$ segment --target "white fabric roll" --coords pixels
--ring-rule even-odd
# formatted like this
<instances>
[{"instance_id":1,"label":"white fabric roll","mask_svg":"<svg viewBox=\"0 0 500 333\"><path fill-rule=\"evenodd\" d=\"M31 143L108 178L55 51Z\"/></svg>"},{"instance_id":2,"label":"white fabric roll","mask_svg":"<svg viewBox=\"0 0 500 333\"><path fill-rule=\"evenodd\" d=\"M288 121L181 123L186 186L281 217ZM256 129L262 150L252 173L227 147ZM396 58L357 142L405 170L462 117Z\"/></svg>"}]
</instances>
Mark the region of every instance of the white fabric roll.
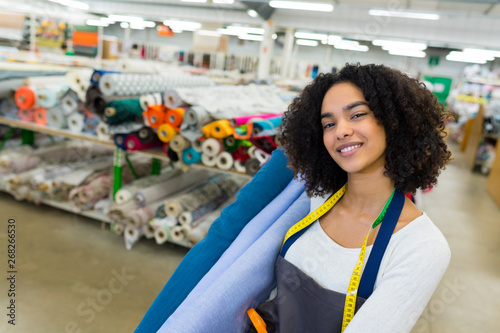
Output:
<instances>
[{"instance_id":1,"label":"white fabric roll","mask_svg":"<svg viewBox=\"0 0 500 333\"><path fill-rule=\"evenodd\" d=\"M215 167L217 162L217 158L215 157L209 156L205 154L202 154L201 160L203 165L210 167Z\"/></svg>"},{"instance_id":2,"label":"white fabric roll","mask_svg":"<svg viewBox=\"0 0 500 333\"><path fill-rule=\"evenodd\" d=\"M110 126L104 122L101 121L97 126L96 131L97 133L97 137L101 140L106 141L110 141L112 140L112 136L110 133Z\"/></svg>"},{"instance_id":3,"label":"white fabric roll","mask_svg":"<svg viewBox=\"0 0 500 333\"><path fill-rule=\"evenodd\" d=\"M237 172L245 173L246 171L246 169L244 163L240 160L235 160L234 163L234 167Z\"/></svg>"},{"instance_id":4,"label":"white fabric roll","mask_svg":"<svg viewBox=\"0 0 500 333\"><path fill-rule=\"evenodd\" d=\"M224 151L216 157L216 167L222 170L229 170L233 167L234 161L232 155L228 152Z\"/></svg>"},{"instance_id":5,"label":"white fabric roll","mask_svg":"<svg viewBox=\"0 0 500 333\"><path fill-rule=\"evenodd\" d=\"M78 134L82 133L83 129L85 125L85 118L82 114L78 113L75 113L71 115L67 119L69 131L73 133Z\"/></svg>"},{"instance_id":6,"label":"white fabric roll","mask_svg":"<svg viewBox=\"0 0 500 333\"><path fill-rule=\"evenodd\" d=\"M77 94L80 99L84 102L87 89L90 85L90 80L93 70L89 69L80 69L74 70L66 73L67 82L72 90Z\"/></svg>"},{"instance_id":7,"label":"white fabric roll","mask_svg":"<svg viewBox=\"0 0 500 333\"><path fill-rule=\"evenodd\" d=\"M171 234L170 236L172 241L175 242L182 242L186 240L187 233L188 234L191 230L191 228L187 226L173 226L171 230Z\"/></svg>"},{"instance_id":8,"label":"white fabric roll","mask_svg":"<svg viewBox=\"0 0 500 333\"><path fill-rule=\"evenodd\" d=\"M130 250L135 243L142 237L144 232L142 228L133 228L129 226L127 226L124 233L125 243L127 250Z\"/></svg>"},{"instance_id":9,"label":"white fabric roll","mask_svg":"<svg viewBox=\"0 0 500 333\"><path fill-rule=\"evenodd\" d=\"M47 109L46 117L47 121L47 126L51 127L52 128L62 129L67 127L67 119L62 108L58 106L55 107Z\"/></svg>"},{"instance_id":10,"label":"white fabric roll","mask_svg":"<svg viewBox=\"0 0 500 333\"><path fill-rule=\"evenodd\" d=\"M214 157L218 155L225 150L222 142L221 141L214 138L209 138L205 140L204 140L202 144L202 153L212 157Z\"/></svg>"}]
</instances>

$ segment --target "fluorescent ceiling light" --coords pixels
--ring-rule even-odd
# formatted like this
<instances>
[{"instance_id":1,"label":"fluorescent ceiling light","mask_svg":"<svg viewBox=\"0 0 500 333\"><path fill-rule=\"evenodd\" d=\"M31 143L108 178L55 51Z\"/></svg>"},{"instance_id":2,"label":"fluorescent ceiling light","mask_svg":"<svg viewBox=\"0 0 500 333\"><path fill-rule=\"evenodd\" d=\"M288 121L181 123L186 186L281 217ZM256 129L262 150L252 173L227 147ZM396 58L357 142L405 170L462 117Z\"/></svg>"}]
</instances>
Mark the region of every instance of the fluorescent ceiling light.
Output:
<instances>
[{"instance_id":1,"label":"fluorescent ceiling light","mask_svg":"<svg viewBox=\"0 0 500 333\"><path fill-rule=\"evenodd\" d=\"M396 41L384 40L373 40L372 43L373 45L380 46L385 50L394 49L420 50L425 50L427 47L427 45L423 43L405 42Z\"/></svg>"},{"instance_id":2,"label":"fluorescent ceiling light","mask_svg":"<svg viewBox=\"0 0 500 333\"><path fill-rule=\"evenodd\" d=\"M242 35L238 36L239 39L246 40L257 41L261 41L263 40L263 36L257 35Z\"/></svg>"},{"instance_id":3,"label":"fluorescent ceiling light","mask_svg":"<svg viewBox=\"0 0 500 333\"><path fill-rule=\"evenodd\" d=\"M87 19L86 21L86 25L93 26L101 26L105 27L109 26L109 24L100 20L96 19Z\"/></svg>"},{"instance_id":4,"label":"fluorescent ceiling light","mask_svg":"<svg viewBox=\"0 0 500 333\"><path fill-rule=\"evenodd\" d=\"M208 1L206 0L180 0L183 2L191 2L200 3L204 3Z\"/></svg>"},{"instance_id":5,"label":"fluorescent ceiling light","mask_svg":"<svg viewBox=\"0 0 500 333\"><path fill-rule=\"evenodd\" d=\"M398 49L392 49L387 52L392 55L402 56L415 57L422 58L426 57L426 53L424 51L418 50Z\"/></svg>"},{"instance_id":6,"label":"fluorescent ceiling light","mask_svg":"<svg viewBox=\"0 0 500 333\"><path fill-rule=\"evenodd\" d=\"M500 58L500 51L490 50L480 49L466 48L462 51L465 52L463 53L476 55L479 57L483 57L487 58L492 57Z\"/></svg>"},{"instance_id":7,"label":"fluorescent ceiling light","mask_svg":"<svg viewBox=\"0 0 500 333\"><path fill-rule=\"evenodd\" d=\"M189 21L170 20L166 20L162 23L167 26L169 26L174 32L174 30L179 31L179 30L186 31L195 31L201 28L201 23Z\"/></svg>"},{"instance_id":8,"label":"fluorescent ceiling light","mask_svg":"<svg viewBox=\"0 0 500 333\"><path fill-rule=\"evenodd\" d=\"M249 9L248 11L247 9L247 14L252 17L254 17L254 18L258 16L258 14L255 10L251 9Z\"/></svg>"},{"instance_id":9,"label":"fluorescent ceiling light","mask_svg":"<svg viewBox=\"0 0 500 333\"><path fill-rule=\"evenodd\" d=\"M399 11L380 10L372 9L373 10L369 10L369 15L376 16L387 16L391 17L408 18L418 19L435 20L439 20L440 16L438 14L424 13L415 12Z\"/></svg>"},{"instance_id":10,"label":"fluorescent ceiling light","mask_svg":"<svg viewBox=\"0 0 500 333\"><path fill-rule=\"evenodd\" d=\"M133 22L131 24L130 22L130 27L131 29L140 30L144 30L145 28L145 26L141 24L137 24Z\"/></svg>"},{"instance_id":11,"label":"fluorescent ceiling light","mask_svg":"<svg viewBox=\"0 0 500 333\"><path fill-rule=\"evenodd\" d=\"M365 45L359 45L359 43L355 41L347 40L342 40L338 42L336 42L333 46L337 49L348 50L360 52L367 52L369 49L369 47Z\"/></svg>"},{"instance_id":12,"label":"fluorescent ceiling light","mask_svg":"<svg viewBox=\"0 0 500 333\"><path fill-rule=\"evenodd\" d=\"M83 10L87 10L89 9L89 5L86 3L80 1L70 0L49 0L49 1L61 4L62 5L78 9Z\"/></svg>"},{"instance_id":13,"label":"fluorescent ceiling light","mask_svg":"<svg viewBox=\"0 0 500 333\"><path fill-rule=\"evenodd\" d=\"M199 30L196 32L200 35L207 36L220 37L221 35L221 33L217 31L209 30Z\"/></svg>"},{"instance_id":14,"label":"fluorescent ceiling light","mask_svg":"<svg viewBox=\"0 0 500 333\"><path fill-rule=\"evenodd\" d=\"M315 40L299 39L297 39L296 42L297 45L310 46L318 46L319 42Z\"/></svg>"},{"instance_id":15,"label":"fluorescent ceiling light","mask_svg":"<svg viewBox=\"0 0 500 333\"><path fill-rule=\"evenodd\" d=\"M156 23L152 21L144 21L143 20L142 25L149 28L154 28L156 25Z\"/></svg>"},{"instance_id":16,"label":"fluorescent ceiling light","mask_svg":"<svg viewBox=\"0 0 500 333\"><path fill-rule=\"evenodd\" d=\"M109 14L108 19L113 21L116 22L142 22L144 18L135 16L117 15L110 15Z\"/></svg>"},{"instance_id":17,"label":"fluorescent ceiling light","mask_svg":"<svg viewBox=\"0 0 500 333\"><path fill-rule=\"evenodd\" d=\"M109 25L109 24L113 24L117 21L112 20L107 17L101 17L100 20L101 22L106 23Z\"/></svg>"},{"instance_id":18,"label":"fluorescent ceiling light","mask_svg":"<svg viewBox=\"0 0 500 333\"><path fill-rule=\"evenodd\" d=\"M325 34L312 33L302 32L297 32L294 34L295 38L304 39L320 40L327 39L328 36Z\"/></svg>"},{"instance_id":19,"label":"fluorescent ceiling light","mask_svg":"<svg viewBox=\"0 0 500 333\"><path fill-rule=\"evenodd\" d=\"M127 22L121 22L120 25L120 27L125 29L128 28L129 28L129 23Z\"/></svg>"},{"instance_id":20,"label":"fluorescent ceiling light","mask_svg":"<svg viewBox=\"0 0 500 333\"><path fill-rule=\"evenodd\" d=\"M272 36L272 39L275 40L279 37L277 35L275 32Z\"/></svg>"},{"instance_id":21,"label":"fluorescent ceiling light","mask_svg":"<svg viewBox=\"0 0 500 333\"><path fill-rule=\"evenodd\" d=\"M312 3L306 2L288 1L274 0L269 2L269 6L274 8L285 9L307 10L311 11L315 11L332 12L334 8L333 5L325 3Z\"/></svg>"},{"instance_id":22,"label":"fluorescent ceiling light","mask_svg":"<svg viewBox=\"0 0 500 333\"><path fill-rule=\"evenodd\" d=\"M233 4L234 2L234 0L212 0L213 3L220 4Z\"/></svg>"},{"instance_id":23,"label":"fluorescent ceiling light","mask_svg":"<svg viewBox=\"0 0 500 333\"><path fill-rule=\"evenodd\" d=\"M484 64L488 61L494 60L494 56L486 56L484 55L480 56L476 54L472 54L463 52L456 51L452 51L446 56L446 60L453 61L466 62Z\"/></svg>"},{"instance_id":24,"label":"fluorescent ceiling light","mask_svg":"<svg viewBox=\"0 0 500 333\"><path fill-rule=\"evenodd\" d=\"M333 35L329 35L326 41L326 43L330 45L334 45L342 41L342 37L340 36ZM359 46L359 43L358 44Z\"/></svg>"}]
</instances>

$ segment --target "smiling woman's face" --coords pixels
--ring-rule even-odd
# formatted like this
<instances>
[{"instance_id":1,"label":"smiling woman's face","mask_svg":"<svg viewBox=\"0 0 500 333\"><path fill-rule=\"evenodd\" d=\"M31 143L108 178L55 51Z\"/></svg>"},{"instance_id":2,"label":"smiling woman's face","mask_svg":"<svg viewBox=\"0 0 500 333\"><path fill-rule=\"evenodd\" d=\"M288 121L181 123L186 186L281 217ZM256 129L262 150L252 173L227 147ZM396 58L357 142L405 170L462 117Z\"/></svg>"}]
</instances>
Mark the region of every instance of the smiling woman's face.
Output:
<instances>
[{"instance_id":1,"label":"smiling woman's face","mask_svg":"<svg viewBox=\"0 0 500 333\"><path fill-rule=\"evenodd\" d=\"M327 92L323 100L321 111L321 122L323 129L323 138L324 144L330 155L339 166L348 173L371 173L385 168L386 134L384 128L375 117L374 113L370 110L361 90L352 83L338 83L331 87Z\"/></svg>"}]
</instances>

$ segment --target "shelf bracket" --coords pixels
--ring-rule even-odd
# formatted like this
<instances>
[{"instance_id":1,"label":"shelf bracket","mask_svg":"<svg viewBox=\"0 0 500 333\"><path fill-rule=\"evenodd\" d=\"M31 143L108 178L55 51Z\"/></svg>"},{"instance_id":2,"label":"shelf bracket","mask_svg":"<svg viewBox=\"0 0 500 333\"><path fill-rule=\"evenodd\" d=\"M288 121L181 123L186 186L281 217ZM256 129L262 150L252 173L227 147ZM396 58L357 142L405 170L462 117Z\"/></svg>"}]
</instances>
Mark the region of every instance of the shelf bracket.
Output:
<instances>
[{"instance_id":1,"label":"shelf bracket","mask_svg":"<svg viewBox=\"0 0 500 333\"><path fill-rule=\"evenodd\" d=\"M113 196L113 202L115 199L116 194L120 189L122 185L122 170L124 162L124 156L125 152L119 148L115 148L114 161L114 175Z\"/></svg>"},{"instance_id":2,"label":"shelf bracket","mask_svg":"<svg viewBox=\"0 0 500 333\"><path fill-rule=\"evenodd\" d=\"M34 137L34 132L30 130L23 129L21 130L22 140L22 144L25 145L33 145L35 140Z\"/></svg>"},{"instance_id":3,"label":"shelf bracket","mask_svg":"<svg viewBox=\"0 0 500 333\"><path fill-rule=\"evenodd\" d=\"M156 158L152 158L152 162L151 175L159 175L161 172L161 165L162 167L161 159Z\"/></svg>"},{"instance_id":4,"label":"shelf bracket","mask_svg":"<svg viewBox=\"0 0 500 333\"><path fill-rule=\"evenodd\" d=\"M14 130L11 126L9 132L5 135L0 144L0 152L2 151L5 144L10 138L12 135L14 131Z\"/></svg>"}]
</instances>

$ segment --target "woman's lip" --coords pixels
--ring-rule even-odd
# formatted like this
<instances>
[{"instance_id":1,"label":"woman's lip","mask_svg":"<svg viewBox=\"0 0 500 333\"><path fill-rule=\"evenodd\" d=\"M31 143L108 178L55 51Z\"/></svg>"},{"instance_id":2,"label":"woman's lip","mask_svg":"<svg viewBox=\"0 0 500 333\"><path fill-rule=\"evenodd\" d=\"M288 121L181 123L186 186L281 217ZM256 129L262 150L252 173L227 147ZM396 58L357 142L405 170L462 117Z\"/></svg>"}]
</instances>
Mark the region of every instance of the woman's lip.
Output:
<instances>
[{"instance_id":1,"label":"woman's lip","mask_svg":"<svg viewBox=\"0 0 500 333\"><path fill-rule=\"evenodd\" d=\"M337 151L341 156L346 157L351 155L358 151L362 146L364 144L358 143L356 144L354 144L346 145L337 150ZM343 152L340 150L351 147L356 147L344 152Z\"/></svg>"}]
</instances>

